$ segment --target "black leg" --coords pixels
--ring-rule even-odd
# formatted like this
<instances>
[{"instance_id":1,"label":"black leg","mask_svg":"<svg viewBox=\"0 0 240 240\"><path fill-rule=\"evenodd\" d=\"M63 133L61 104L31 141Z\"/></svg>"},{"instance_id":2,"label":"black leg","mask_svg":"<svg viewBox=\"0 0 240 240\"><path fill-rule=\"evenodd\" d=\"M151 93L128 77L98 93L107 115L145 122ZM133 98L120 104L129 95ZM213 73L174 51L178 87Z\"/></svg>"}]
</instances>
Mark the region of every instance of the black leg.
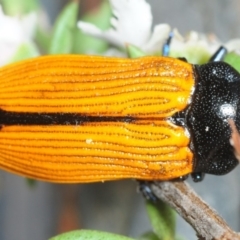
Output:
<instances>
[{"instance_id":1,"label":"black leg","mask_svg":"<svg viewBox=\"0 0 240 240\"><path fill-rule=\"evenodd\" d=\"M199 172L195 172L191 174L191 176L194 182L199 182L203 180L205 175L205 173Z\"/></svg>"},{"instance_id":2,"label":"black leg","mask_svg":"<svg viewBox=\"0 0 240 240\"><path fill-rule=\"evenodd\" d=\"M155 203L156 203L158 199L154 194L149 186L149 183L151 182L141 180L137 181L139 182L139 188L138 188L139 190L143 195L146 200L149 200Z\"/></svg>"},{"instance_id":3,"label":"black leg","mask_svg":"<svg viewBox=\"0 0 240 240\"><path fill-rule=\"evenodd\" d=\"M139 185L138 189L142 194L146 200L149 200L155 203L156 203L158 199L152 191L149 185L150 182L151 184L151 181L138 180ZM173 181L183 181L187 179L188 178L188 174L186 175L184 175L174 179L171 180Z\"/></svg>"},{"instance_id":4,"label":"black leg","mask_svg":"<svg viewBox=\"0 0 240 240\"><path fill-rule=\"evenodd\" d=\"M227 53L227 49L225 47L221 46L213 55L210 59L209 62L213 62L222 61Z\"/></svg>"}]
</instances>

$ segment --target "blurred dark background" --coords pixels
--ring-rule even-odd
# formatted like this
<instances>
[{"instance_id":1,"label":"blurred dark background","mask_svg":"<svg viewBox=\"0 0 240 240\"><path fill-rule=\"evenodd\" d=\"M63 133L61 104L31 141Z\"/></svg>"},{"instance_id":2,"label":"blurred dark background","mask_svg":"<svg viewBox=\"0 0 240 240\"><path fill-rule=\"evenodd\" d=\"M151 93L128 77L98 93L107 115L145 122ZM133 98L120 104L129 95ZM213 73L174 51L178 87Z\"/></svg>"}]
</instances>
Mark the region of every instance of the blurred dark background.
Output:
<instances>
[{"instance_id":1,"label":"blurred dark background","mask_svg":"<svg viewBox=\"0 0 240 240\"><path fill-rule=\"evenodd\" d=\"M134 180L93 184L65 185L60 185L38 182L35 187L28 187L25 179L0 171L0 240L26 240L30 239L39 240L47 239L60 232L78 228L86 228L109 231L135 237L148 230L150 226L144 207L144 201L141 195L136 192L137 184ZM185 34L191 30L207 33L215 33L223 42L231 39L240 37L240 2L236 0L211 0L182 0L178 1L170 0L147 0L151 5L155 23L169 23L173 28L177 28L181 34ZM203 199L219 213L235 231L240 231L239 195L240 191L240 169L239 167L226 176L207 176L203 182L195 184L189 179L190 183ZM52 22L61 9L67 2L58 0L41 0ZM197 239L194 232L188 224L178 217L177 232L186 239ZM81 12L87 11L97 5L98 0L86 0L81 2Z\"/></svg>"}]
</instances>

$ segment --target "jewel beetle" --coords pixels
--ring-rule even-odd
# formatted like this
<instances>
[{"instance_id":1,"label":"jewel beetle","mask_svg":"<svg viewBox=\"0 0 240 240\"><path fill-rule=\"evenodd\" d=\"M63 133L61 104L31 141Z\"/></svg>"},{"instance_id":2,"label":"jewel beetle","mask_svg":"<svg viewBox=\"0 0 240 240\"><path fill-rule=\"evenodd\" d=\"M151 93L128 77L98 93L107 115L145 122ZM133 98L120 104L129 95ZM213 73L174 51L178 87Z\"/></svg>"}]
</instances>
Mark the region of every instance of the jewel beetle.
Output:
<instances>
[{"instance_id":1,"label":"jewel beetle","mask_svg":"<svg viewBox=\"0 0 240 240\"><path fill-rule=\"evenodd\" d=\"M65 55L52 55L34 58L5 66L0 69L0 168L27 177L46 181L67 183L104 181L131 178L142 180L170 180L191 174L196 181L200 181L203 173L219 175L230 172L238 163L229 140L232 133L227 120L232 118L240 130L240 74L227 63L213 61L203 65L193 65L179 59L167 57L145 57L131 59L97 56Z\"/></svg>"}]
</instances>

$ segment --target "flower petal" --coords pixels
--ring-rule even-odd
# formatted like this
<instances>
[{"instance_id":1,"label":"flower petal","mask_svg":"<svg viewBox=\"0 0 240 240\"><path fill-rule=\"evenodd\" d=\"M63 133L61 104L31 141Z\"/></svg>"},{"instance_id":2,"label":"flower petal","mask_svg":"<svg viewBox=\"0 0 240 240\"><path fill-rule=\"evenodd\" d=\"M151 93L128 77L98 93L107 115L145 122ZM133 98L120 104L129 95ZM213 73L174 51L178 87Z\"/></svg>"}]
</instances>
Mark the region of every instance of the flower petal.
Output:
<instances>
[{"instance_id":1,"label":"flower petal","mask_svg":"<svg viewBox=\"0 0 240 240\"><path fill-rule=\"evenodd\" d=\"M4 14L1 5L0 8L0 30L1 28L0 35L0 53L1 51L0 60L0 65L3 65L9 61L9 60L14 54L17 50L19 46L25 43L31 42L35 28L37 20L36 14L32 13L29 14L24 17L20 18L21 17L11 17Z\"/></svg>"},{"instance_id":2,"label":"flower petal","mask_svg":"<svg viewBox=\"0 0 240 240\"><path fill-rule=\"evenodd\" d=\"M152 54L161 51L162 49L163 44L167 41L166 40L169 36L171 29L169 25L167 24L159 24L154 27L153 32L150 38L146 44L142 46L142 50L147 53L150 54Z\"/></svg>"},{"instance_id":3,"label":"flower petal","mask_svg":"<svg viewBox=\"0 0 240 240\"><path fill-rule=\"evenodd\" d=\"M98 38L101 39L105 40L112 44L119 46L124 47L124 45L121 40L122 39L118 38L117 32L112 29L111 29L107 31L103 31L94 25L93 24L81 21L80 20L77 24L77 25L83 32L87 34Z\"/></svg>"},{"instance_id":4,"label":"flower petal","mask_svg":"<svg viewBox=\"0 0 240 240\"><path fill-rule=\"evenodd\" d=\"M111 20L112 28L106 31L103 31L94 26L95 25L85 23L81 21L78 22L78 26L81 30L87 34L104 39L113 44L120 47L124 47L128 43L140 47L144 46L149 39L151 34L152 17L150 5L144 0L111 0L110 3L113 9L113 14L114 16Z\"/></svg>"},{"instance_id":5,"label":"flower petal","mask_svg":"<svg viewBox=\"0 0 240 240\"><path fill-rule=\"evenodd\" d=\"M187 59L190 63L195 64L199 64L207 62L210 57L218 48L221 44L220 43L216 38L217 37L209 37L205 35L192 31L185 38L179 34L179 33L175 28L174 30L174 36L171 45L170 56L175 57L183 57Z\"/></svg>"},{"instance_id":6,"label":"flower petal","mask_svg":"<svg viewBox=\"0 0 240 240\"><path fill-rule=\"evenodd\" d=\"M224 44L224 45L227 49L229 52L236 51L234 52L239 52L240 50L240 39L233 39L231 40Z\"/></svg>"}]
</instances>

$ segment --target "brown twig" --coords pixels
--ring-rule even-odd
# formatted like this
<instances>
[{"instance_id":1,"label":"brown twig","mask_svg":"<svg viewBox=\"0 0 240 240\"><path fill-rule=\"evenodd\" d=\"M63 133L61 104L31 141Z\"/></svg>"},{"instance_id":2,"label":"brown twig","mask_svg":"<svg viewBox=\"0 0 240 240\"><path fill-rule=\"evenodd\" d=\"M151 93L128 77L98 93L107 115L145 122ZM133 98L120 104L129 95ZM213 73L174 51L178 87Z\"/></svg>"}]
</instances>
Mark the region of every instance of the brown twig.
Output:
<instances>
[{"instance_id":1,"label":"brown twig","mask_svg":"<svg viewBox=\"0 0 240 240\"><path fill-rule=\"evenodd\" d=\"M156 196L166 202L176 210L195 230L199 239L214 240L240 240L240 235L232 230L222 218L201 199L186 182L155 182L150 184L151 189Z\"/></svg>"}]
</instances>

